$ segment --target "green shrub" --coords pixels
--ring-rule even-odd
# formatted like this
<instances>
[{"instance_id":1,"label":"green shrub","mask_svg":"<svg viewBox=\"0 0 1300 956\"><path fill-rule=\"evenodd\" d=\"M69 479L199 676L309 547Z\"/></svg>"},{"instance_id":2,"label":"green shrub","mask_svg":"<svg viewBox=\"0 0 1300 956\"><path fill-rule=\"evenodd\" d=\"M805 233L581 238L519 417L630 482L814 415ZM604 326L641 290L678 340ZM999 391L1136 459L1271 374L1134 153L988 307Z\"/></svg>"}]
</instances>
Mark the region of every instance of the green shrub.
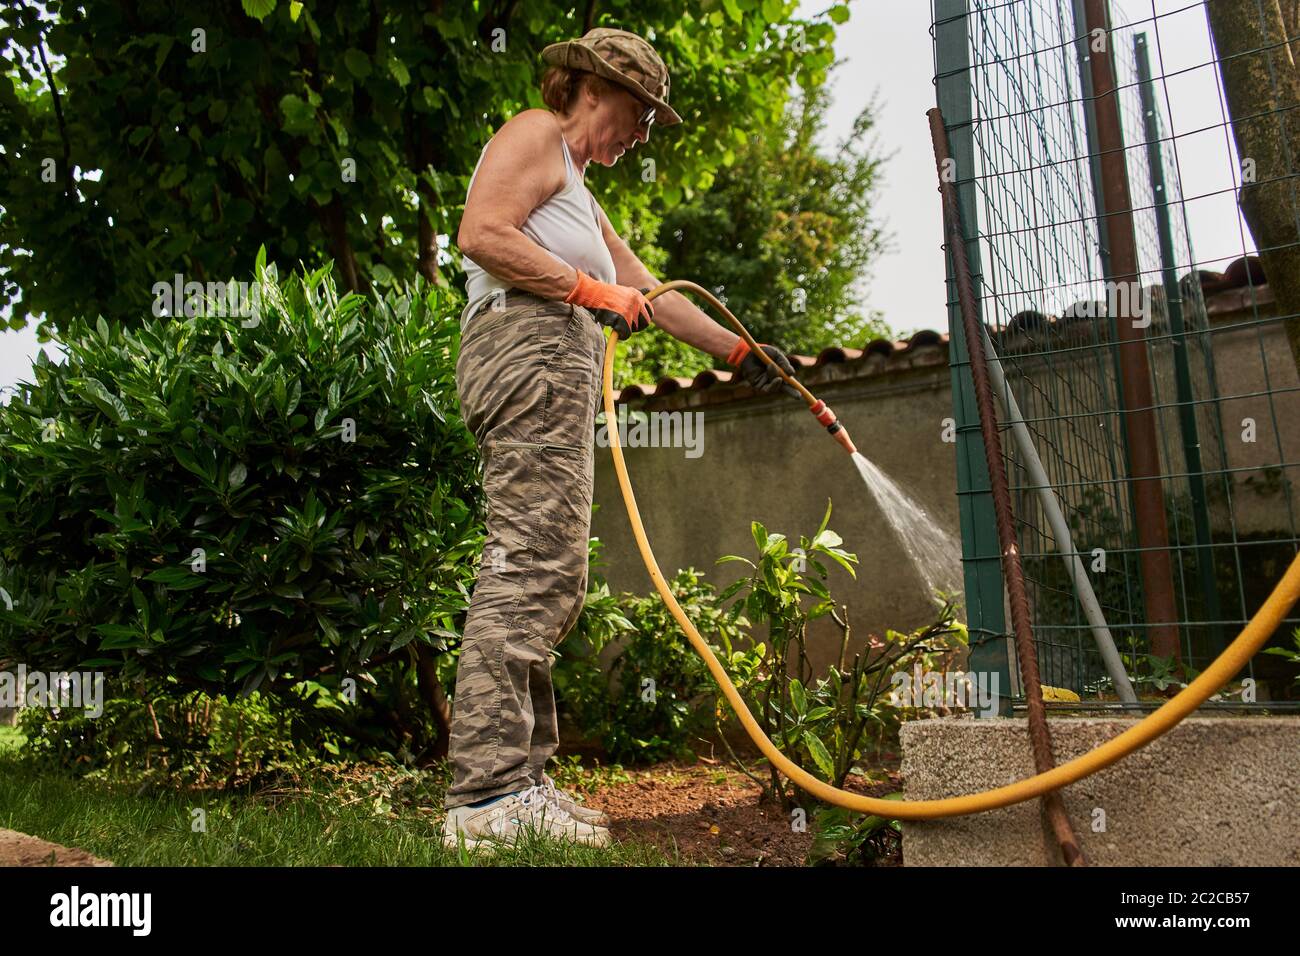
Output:
<instances>
[{"instance_id":1,"label":"green shrub","mask_svg":"<svg viewBox=\"0 0 1300 956\"><path fill-rule=\"evenodd\" d=\"M575 634L561 644L553 674L558 703L570 714L586 738L598 740L610 760L632 764L686 756L691 752L691 741L714 725L713 679L657 592L645 596L611 595L605 582L599 581L588 597ZM731 620L724 613L714 589L695 568L677 571L669 586L688 617L706 637L720 640L725 650L714 647L716 653L729 653L733 643L744 636L740 626L748 622Z\"/></svg>"},{"instance_id":2,"label":"green shrub","mask_svg":"<svg viewBox=\"0 0 1300 956\"><path fill-rule=\"evenodd\" d=\"M259 256L260 321L216 314L147 318L129 330L103 320L68 322L66 364L38 357L32 382L0 412L0 584L16 603L11 611L0 605L0 654L38 669L102 669L121 681L169 682L170 694L297 696L325 698L302 714L341 719L366 707L364 688L399 679L414 686L417 655L438 655L458 636L482 541L479 457L458 413L453 370L459 346L458 299L422 284L380 297L339 296L328 269L281 279ZM388 702L369 741L396 745Z\"/></svg>"},{"instance_id":3,"label":"green shrub","mask_svg":"<svg viewBox=\"0 0 1300 956\"><path fill-rule=\"evenodd\" d=\"M339 740L328 738L320 749L303 746L315 734L297 709L286 705L285 698L257 693L230 701L197 692L179 692L174 681L147 684L143 681L134 686L107 686L103 713L91 720L79 709L30 707L20 711L19 723L26 738L23 753L38 769L57 768L88 779L126 780L171 785L240 784L258 782L281 771L300 772L339 753Z\"/></svg>"}]
</instances>

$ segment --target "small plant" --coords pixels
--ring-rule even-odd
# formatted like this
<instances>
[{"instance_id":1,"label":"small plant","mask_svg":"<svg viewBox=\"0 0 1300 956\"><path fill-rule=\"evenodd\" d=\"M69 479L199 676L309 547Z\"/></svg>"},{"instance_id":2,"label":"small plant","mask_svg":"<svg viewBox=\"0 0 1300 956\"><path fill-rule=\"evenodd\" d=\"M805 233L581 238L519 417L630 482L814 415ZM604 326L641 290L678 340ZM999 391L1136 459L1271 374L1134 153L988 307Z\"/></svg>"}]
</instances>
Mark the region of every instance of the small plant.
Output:
<instances>
[{"instance_id":1,"label":"small plant","mask_svg":"<svg viewBox=\"0 0 1300 956\"><path fill-rule=\"evenodd\" d=\"M1300 667L1300 627L1297 627L1293 633L1293 640L1296 645L1296 650L1292 650L1288 648L1278 647L1265 649L1262 653L1270 654L1281 657ZM1293 682L1300 685L1300 674L1297 674Z\"/></svg>"},{"instance_id":2,"label":"small plant","mask_svg":"<svg viewBox=\"0 0 1300 956\"><path fill-rule=\"evenodd\" d=\"M1128 651L1121 653L1121 662L1137 694L1148 699L1162 699L1172 692L1184 689L1200 676L1202 671L1185 660L1180 660L1172 656L1165 657L1143 652L1141 640L1134 635L1127 635L1123 641ZM1108 675L1084 686L1085 694L1107 699L1116 697L1113 681ZM1207 698L1211 702L1224 702L1240 693L1240 687L1231 683ZM1283 649L1270 649L1263 653L1291 653Z\"/></svg>"},{"instance_id":3,"label":"small plant","mask_svg":"<svg viewBox=\"0 0 1300 956\"><path fill-rule=\"evenodd\" d=\"M742 610L757 622L768 624L769 640L742 651L726 646L725 665L744 701L774 743L794 763L841 789L862 756L903 718L902 709L889 704L890 674L917 664L930 671L966 647L966 628L956 620L952 603L945 603L938 620L911 633L888 631L884 640L873 636L864 649L849 656L851 630L846 606L837 607L826 585L827 567L822 558L834 561L853 574L857 557L841 548L842 538L829 528L831 503L814 537L801 537L798 549L790 549L787 538L754 521L751 529L759 553L757 562L733 554L718 561L742 561L753 571L723 591L723 599L743 594L728 612L738 616ZM829 614L842 631L839 659L815 682L806 652L807 623ZM842 817L818 815L830 829L822 834L831 847L848 841L848 855L869 842L877 827L870 819L853 822L853 814ZM786 810L804 802L772 766L764 794L777 796ZM718 697L719 719L726 711L725 699Z\"/></svg>"},{"instance_id":4,"label":"small plant","mask_svg":"<svg viewBox=\"0 0 1300 956\"><path fill-rule=\"evenodd\" d=\"M584 736L598 740L610 761L642 763L691 755L691 741L712 726L713 678L658 594L612 596L604 581L598 581L587 596L575 633L559 646L552 677L559 705L575 720ZM677 571L669 587L688 617L700 630L728 647L741 636L744 619L738 621L726 616L713 586L694 567ZM599 540L592 539L593 562L598 563Z\"/></svg>"},{"instance_id":5,"label":"small plant","mask_svg":"<svg viewBox=\"0 0 1300 956\"><path fill-rule=\"evenodd\" d=\"M631 782L632 778L625 771L622 765L617 763L603 766L596 760L593 767L584 767L581 756L574 754L553 758L553 766L547 771L561 788L583 791L589 791L614 784Z\"/></svg>"},{"instance_id":6,"label":"small plant","mask_svg":"<svg viewBox=\"0 0 1300 956\"><path fill-rule=\"evenodd\" d=\"M1146 654L1139 659L1146 668L1135 667L1135 684L1149 686L1157 692L1163 692L1171 687L1186 687L1186 682L1182 679L1184 671L1194 672L1196 670L1188 664L1182 664L1173 656L1168 657ZM1194 673L1187 676L1194 677Z\"/></svg>"},{"instance_id":7,"label":"small plant","mask_svg":"<svg viewBox=\"0 0 1300 956\"><path fill-rule=\"evenodd\" d=\"M871 814L863 816L841 807L832 806L818 809L815 815L815 835L808 861L815 865L842 861L849 862L856 860L865 865L874 865L890 855L900 847L902 830L901 821ZM899 792L888 794L882 800L901 800L905 796Z\"/></svg>"}]
</instances>

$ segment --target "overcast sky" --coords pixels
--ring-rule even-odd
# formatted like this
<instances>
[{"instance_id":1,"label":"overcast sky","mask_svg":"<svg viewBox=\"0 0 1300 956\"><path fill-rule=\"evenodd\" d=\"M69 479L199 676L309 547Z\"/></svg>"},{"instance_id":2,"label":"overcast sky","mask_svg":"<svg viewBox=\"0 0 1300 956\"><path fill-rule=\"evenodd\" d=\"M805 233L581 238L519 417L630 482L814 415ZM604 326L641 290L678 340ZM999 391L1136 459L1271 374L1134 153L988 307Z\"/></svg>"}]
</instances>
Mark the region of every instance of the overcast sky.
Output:
<instances>
[{"instance_id":1,"label":"overcast sky","mask_svg":"<svg viewBox=\"0 0 1300 956\"><path fill-rule=\"evenodd\" d=\"M946 329L940 206L926 113L934 104L930 6L927 0L857 0L851 4L852 17L839 30L835 53L845 63L835 72L827 141L842 138L873 91L878 91L877 143L888 158L879 195L879 213L891 235L892 250L879 259L866 285L866 305L882 310L887 323L904 335L923 328ZM1183 0L1111 0L1116 21L1132 23L1158 15L1158 52L1153 41L1153 71L1167 78L1159 85L1161 106L1178 138L1178 162L1196 259L1206 267L1219 269L1254 247L1238 213L1233 191L1237 160L1224 127L1220 93L1201 5ZM21 378L30 379L30 364L38 349L33 324L21 331L0 331L0 386L11 386ZM802 5L801 16L819 14L831 4L827 0ZM1025 0L1043 9L1045 0ZM46 350L55 358L59 351L48 345Z\"/></svg>"}]
</instances>

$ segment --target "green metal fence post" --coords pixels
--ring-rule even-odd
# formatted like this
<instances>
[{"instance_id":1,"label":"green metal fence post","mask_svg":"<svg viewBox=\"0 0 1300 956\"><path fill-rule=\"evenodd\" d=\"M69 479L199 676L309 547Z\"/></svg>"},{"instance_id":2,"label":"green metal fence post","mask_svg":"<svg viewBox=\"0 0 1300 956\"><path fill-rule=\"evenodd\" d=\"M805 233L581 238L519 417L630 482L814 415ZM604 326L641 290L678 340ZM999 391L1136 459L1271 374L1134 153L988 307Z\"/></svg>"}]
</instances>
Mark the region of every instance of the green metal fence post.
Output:
<instances>
[{"instance_id":1,"label":"green metal fence post","mask_svg":"<svg viewBox=\"0 0 1300 956\"><path fill-rule=\"evenodd\" d=\"M1146 33L1138 33L1133 37L1135 61L1140 84L1149 173L1153 195L1163 282L1168 313L1180 429L1192 506L1198 574L1205 604L1205 617L1211 622L1210 633L1216 647L1225 646L1218 595L1199 435L1195 415L1195 401L1188 359L1182 297L1178 279L1169 209L1170 203L1164 175L1164 165L1153 80L1151 75Z\"/></svg>"},{"instance_id":2,"label":"green metal fence post","mask_svg":"<svg viewBox=\"0 0 1300 956\"><path fill-rule=\"evenodd\" d=\"M951 253L945 254L953 404L956 438L957 477L967 619L972 646L968 670L997 676L999 715L1010 716L1013 690L1008 654L1011 641L1006 628L1002 571L990 483L970 368L970 361L959 308ZM967 0L934 0L937 101L944 116L955 164L954 180L967 239L967 251L977 302L981 293L981 275L972 124Z\"/></svg>"}]
</instances>

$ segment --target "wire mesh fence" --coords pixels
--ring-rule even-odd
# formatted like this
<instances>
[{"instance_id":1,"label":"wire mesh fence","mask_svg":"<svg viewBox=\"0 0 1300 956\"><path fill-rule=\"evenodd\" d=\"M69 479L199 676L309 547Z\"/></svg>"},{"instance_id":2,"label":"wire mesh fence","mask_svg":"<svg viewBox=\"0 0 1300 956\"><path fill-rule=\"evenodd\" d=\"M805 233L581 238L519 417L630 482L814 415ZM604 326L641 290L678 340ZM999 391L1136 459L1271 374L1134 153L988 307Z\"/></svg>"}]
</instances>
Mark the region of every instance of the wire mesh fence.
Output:
<instances>
[{"instance_id":1,"label":"wire mesh fence","mask_svg":"<svg viewBox=\"0 0 1300 956\"><path fill-rule=\"evenodd\" d=\"M1044 682L1093 697L1113 690L1098 652L1099 629L1060 553L1072 550L1082 558L1105 623L1141 689L1162 685L1176 659L1198 671L1219 654L1260 605L1297 550L1296 466L1300 465L1300 379L1288 332L1299 324L1285 264L1300 251L1296 192L1300 136L1292 143L1300 36L1276 0L1216 0L1206 3L1098 0L932 0L936 88L955 159L950 173L958 193L981 316L1005 373L1006 387L1018 408L1073 540L1053 530L1048 499L1030 477L1027 456L1014 440L1002 440ZM968 616L982 665L1013 676L992 510L949 261L949 309ZM1294 666L1280 656L1257 655L1248 673L1259 700L1295 697ZM1258 140L1265 123L1281 149L1266 163L1238 148ZM1251 46L1222 26L1227 15L1254 18ZM1224 71L1250 69L1254 87L1223 83ZM1294 615L1271 643L1290 647ZM1266 238L1255 235L1238 212L1238 197Z\"/></svg>"}]
</instances>

